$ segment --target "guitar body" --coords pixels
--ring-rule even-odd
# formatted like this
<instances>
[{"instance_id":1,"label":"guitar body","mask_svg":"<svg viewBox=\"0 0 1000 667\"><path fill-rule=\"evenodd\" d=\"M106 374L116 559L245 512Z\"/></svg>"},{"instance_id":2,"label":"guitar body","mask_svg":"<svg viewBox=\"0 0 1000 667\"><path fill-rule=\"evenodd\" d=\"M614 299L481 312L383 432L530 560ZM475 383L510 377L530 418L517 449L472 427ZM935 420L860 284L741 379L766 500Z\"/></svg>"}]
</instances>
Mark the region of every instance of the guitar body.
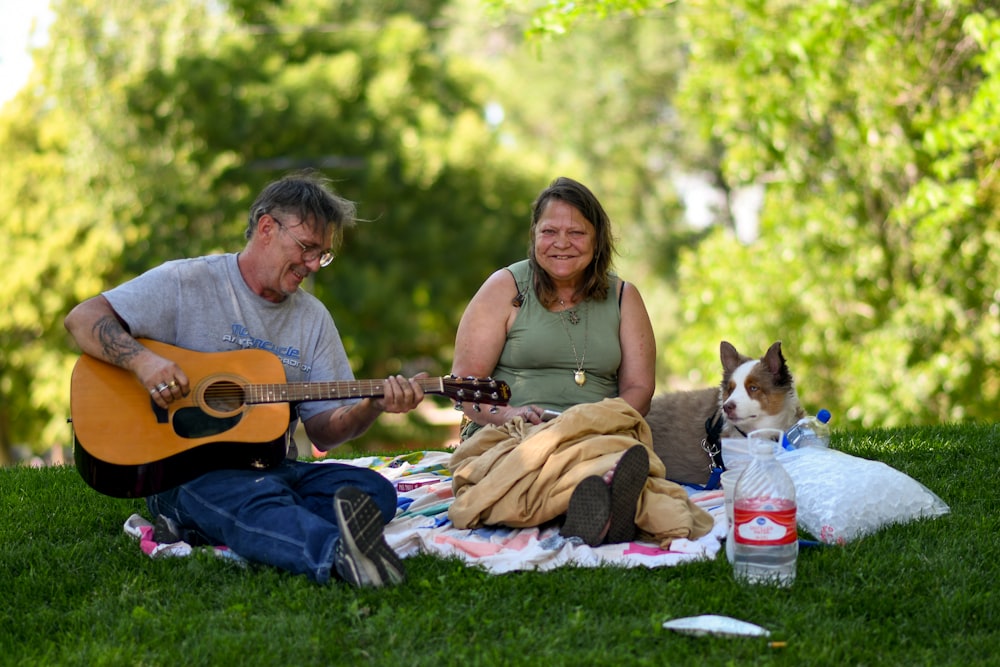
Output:
<instances>
[{"instance_id":1,"label":"guitar body","mask_svg":"<svg viewBox=\"0 0 1000 667\"><path fill-rule=\"evenodd\" d=\"M141 498L171 489L210 471L239 468L267 468L276 466L285 458L287 443L285 436L268 443L214 442L176 454L167 458L134 465L120 465L106 462L91 455L77 437L74 441L74 454L75 464L80 475L89 486L103 494L121 498Z\"/></svg>"},{"instance_id":2,"label":"guitar body","mask_svg":"<svg viewBox=\"0 0 1000 667\"><path fill-rule=\"evenodd\" d=\"M151 350L178 363L190 378L191 394L171 403L168 409L161 409L152 401L148 390L137 382L132 373L84 354L77 362L71 379L71 409L75 438L75 460L79 473L90 486L105 494L120 497L141 497L164 491L208 471L223 468L269 468L281 462L286 454L290 407L287 401L249 405L243 400L244 388L257 383L285 384L285 374L279 357L262 349L214 353L196 352L149 340L140 341Z\"/></svg>"}]
</instances>

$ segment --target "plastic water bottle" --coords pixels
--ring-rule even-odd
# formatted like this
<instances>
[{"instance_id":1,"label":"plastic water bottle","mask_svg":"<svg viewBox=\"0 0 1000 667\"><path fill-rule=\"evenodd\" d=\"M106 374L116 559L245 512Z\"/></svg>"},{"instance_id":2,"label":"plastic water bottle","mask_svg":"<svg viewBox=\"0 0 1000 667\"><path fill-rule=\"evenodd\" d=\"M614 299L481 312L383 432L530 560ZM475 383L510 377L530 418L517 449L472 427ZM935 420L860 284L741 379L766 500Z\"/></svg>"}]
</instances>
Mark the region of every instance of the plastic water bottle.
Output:
<instances>
[{"instance_id":1,"label":"plastic water bottle","mask_svg":"<svg viewBox=\"0 0 1000 667\"><path fill-rule=\"evenodd\" d=\"M821 409L816 416L807 416L802 418L785 433L782 438L782 445L784 449L791 450L809 446L828 447L830 440L830 428L828 423L831 418L831 413L825 409Z\"/></svg>"},{"instance_id":2,"label":"plastic water bottle","mask_svg":"<svg viewBox=\"0 0 1000 667\"><path fill-rule=\"evenodd\" d=\"M735 490L733 531L734 545L734 576L739 580L751 583L768 583L785 587L791 585L795 579L798 550L795 492L794 483L775 456L774 443L758 440L751 443L753 459L738 479Z\"/></svg>"}]
</instances>

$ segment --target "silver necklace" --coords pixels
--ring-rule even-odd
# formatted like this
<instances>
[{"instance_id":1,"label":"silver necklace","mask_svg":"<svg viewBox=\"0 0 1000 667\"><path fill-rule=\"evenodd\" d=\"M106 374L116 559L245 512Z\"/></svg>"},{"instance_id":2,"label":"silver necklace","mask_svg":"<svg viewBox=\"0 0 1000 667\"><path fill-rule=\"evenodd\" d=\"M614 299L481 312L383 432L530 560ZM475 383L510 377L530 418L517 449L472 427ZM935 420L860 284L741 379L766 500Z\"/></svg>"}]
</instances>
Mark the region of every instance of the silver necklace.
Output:
<instances>
[{"instance_id":1,"label":"silver necklace","mask_svg":"<svg viewBox=\"0 0 1000 667\"><path fill-rule=\"evenodd\" d=\"M586 356L589 324L589 318L585 321L584 334L583 353L582 357L578 354L574 339L566 322L568 318L570 323L574 325L579 323L581 319L580 315L574 310L570 311L565 310L560 311L559 318L566 334L569 339L577 366L574 372L574 380L577 385L582 387L586 382L586 374L583 368ZM589 303L587 303L584 308L589 309ZM565 305L562 299L559 305Z\"/></svg>"}]
</instances>

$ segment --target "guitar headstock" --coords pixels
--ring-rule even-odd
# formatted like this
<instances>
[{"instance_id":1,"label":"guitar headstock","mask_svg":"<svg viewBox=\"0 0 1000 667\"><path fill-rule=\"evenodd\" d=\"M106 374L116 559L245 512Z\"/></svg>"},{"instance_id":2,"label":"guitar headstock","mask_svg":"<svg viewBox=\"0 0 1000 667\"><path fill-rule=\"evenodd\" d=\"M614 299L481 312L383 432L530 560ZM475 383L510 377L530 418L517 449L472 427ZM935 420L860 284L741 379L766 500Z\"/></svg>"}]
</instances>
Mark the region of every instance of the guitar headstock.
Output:
<instances>
[{"instance_id":1,"label":"guitar headstock","mask_svg":"<svg viewBox=\"0 0 1000 667\"><path fill-rule=\"evenodd\" d=\"M459 377L453 375L442 378L444 388L442 393L456 402L456 409L462 409L462 402L467 401L477 404L505 405L509 402L511 395L510 387L506 382L491 378Z\"/></svg>"}]
</instances>

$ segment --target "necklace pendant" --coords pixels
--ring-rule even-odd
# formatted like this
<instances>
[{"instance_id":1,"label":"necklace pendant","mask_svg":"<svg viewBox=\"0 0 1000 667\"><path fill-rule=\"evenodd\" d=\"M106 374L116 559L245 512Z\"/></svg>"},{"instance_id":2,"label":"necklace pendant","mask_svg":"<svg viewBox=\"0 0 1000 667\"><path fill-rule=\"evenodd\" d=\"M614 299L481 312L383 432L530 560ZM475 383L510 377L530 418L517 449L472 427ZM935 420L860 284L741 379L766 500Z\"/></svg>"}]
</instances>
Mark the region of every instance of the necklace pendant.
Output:
<instances>
[{"instance_id":1,"label":"necklace pendant","mask_svg":"<svg viewBox=\"0 0 1000 667\"><path fill-rule=\"evenodd\" d=\"M574 379L575 383L579 386L583 386L586 382L586 373L582 369L574 372Z\"/></svg>"},{"instance_id":2,"label":"necklace pendant","mask_svg":"<svg viewBox=\"0 0 1000 667\"><path fill-rule=\"evenodd\" d=\"M574 310L569 310L571 311L566 311L570 324L575 325L580 322L580 317L578 313Z\"/></svg>"}]
</instances>

